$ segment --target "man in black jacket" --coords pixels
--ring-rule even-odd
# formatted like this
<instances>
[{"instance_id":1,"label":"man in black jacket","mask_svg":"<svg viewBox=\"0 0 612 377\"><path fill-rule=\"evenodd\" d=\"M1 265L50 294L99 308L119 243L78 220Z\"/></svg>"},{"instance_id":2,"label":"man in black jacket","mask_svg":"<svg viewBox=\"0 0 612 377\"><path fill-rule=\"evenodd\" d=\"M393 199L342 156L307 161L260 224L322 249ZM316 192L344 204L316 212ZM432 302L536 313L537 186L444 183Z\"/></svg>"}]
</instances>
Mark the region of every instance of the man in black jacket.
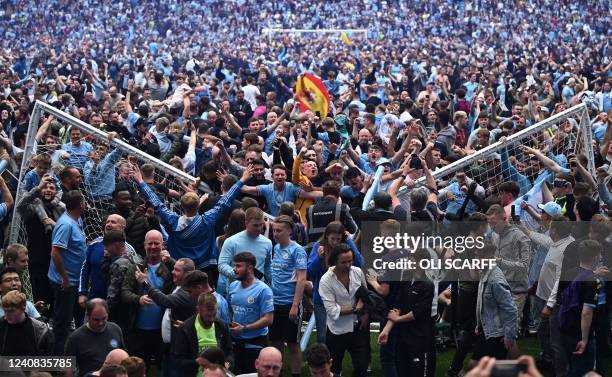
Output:
<instances>
[{"instance_id":1,"label":"man in black jacket","mask_svg":"<svg viewBox=\"0 0 612 377\"><path fill-rule=\"evenodd\" d=\"M351 214L360 227L363 222L374 221L378 221L380 222L391 219L395 219L399 221L405 220L405 214L402 219L401 213L396 212L392 207L392 198L388 192L380 191L375 194L373 198L374 204L374 208L363 211L362 207L366 194L372 184L372 180L370 179L365 181L362 190L354 199L351 205Z\"/></svg>"},{"instance_id":2,"label":"man in black jacket","mask_svg":"<svg viewBox=\"0 0 612 377\"><path fill-rule=\"evenodd\" d=\"M183 323L176 333L176 340L174 345L173 354L182 376L194 376L197 374L199 363L198 359L201 352L208 347L217 347L224 351L227 363L233 364L232 355L232 342L229 330L228 324L220 321L216 319L217 307L217 301L214 295L210 293L205 293L199 296L197 306L197 314L192 316Z\"/></svg>"},{"instance_id":3,"label":"man in black jacket","mask_svg":"<svg viewBox=\"0 0 612 377\"><path fill-rule=\"evenodd\" d=\"M194 262L188 258L180 258L173 264L171 273L173 282L175 287L171 294L166 295L160 290L147 285L147 294L156 304L165 309L164 315L162 319L162 337L164 344L164 354L162 367L164 376L179 376L174 359L170 356L176 336L177 327L172 325L177 321L182 322L194 315L195 311L196 303L190 296L189 292L182 286L185 275L190 272L195 270ZM143 273L136 270L137 280L145 284L147 276Z\"/></svg>"},{"instance_id":4,"label":"man in black jacket","mask_svg":"<svg viewBox=\"0 0 612 377\"><path fill-rule=\"evenodd\" d=\"M335 180L325 181L322 187L323 191L323 197L320 202L312 206L307 209L307 217L308 239L309 243L317 241L323 234L327 225L333 221L340 221L348 232L354 234L357 230L357 226L351 214L348 205L339 202L341 183Z\"/></svg>"},{"instance_id":5,"label":"man in black jacket","mask_svg":"<svg viewBox=\"0 0 612 377\"><path fill-rule=\"evenodd\" d=\"M13 290L5 294L2 298L2 307L4 311L4 317L0 318L0 355L7 356L47 356L52 355L53 349L53 337L52 333L45 323L34 319L30 317L26 314L26 296L17 290Z\"/></svg>"},{"instance_id":6,"label":"man in black jacket","mask_svg":"<svg viewBox=\"0 0 612 377\"><path fill-rule=\"evenodd\" d=\"M393 308L388 315L388 322L379 336L378 342L382 345L386 344L392 330L397 332L396 367L399 376L426 376L428 360L427 353L433 340L431 309L434 295L434 284L428 280L423 271L415 270L412 277L405 281L401 281ZM417 250L414 254L410 254L409 258L417 262L422 259L428 259L427 251Z\"/></svg>"},{"instance_id":7,"label":"man in black jacket","mask_svg":"<svg viewBox=\"0 0 612 377\"><path fill-rule=\"evenodd\" d=\"M230 108L230 112L235 116L237 120L239 125L244 129L246 129L248 125L248 121L251 117L253 113L251 106L244 98L244 91L240 88L236 93L236 101L231 104Z\"/></svg>"}]
</instances>

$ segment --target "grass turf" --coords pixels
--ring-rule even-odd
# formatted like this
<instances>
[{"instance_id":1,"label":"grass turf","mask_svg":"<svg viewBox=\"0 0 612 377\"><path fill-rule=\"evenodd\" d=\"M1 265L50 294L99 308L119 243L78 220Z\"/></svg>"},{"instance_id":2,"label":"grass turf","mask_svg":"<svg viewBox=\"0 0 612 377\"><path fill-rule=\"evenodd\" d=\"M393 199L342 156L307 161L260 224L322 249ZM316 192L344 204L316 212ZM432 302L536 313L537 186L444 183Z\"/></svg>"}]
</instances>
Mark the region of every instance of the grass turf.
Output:
<instances>
[{"instance_id":1,"label":"grass turf","mask_svg":"<svg viewBox=\"0 0 612 377\"><path fill-rule=\"evenodd\" d=\"M444 377L446 371L450 365L455 351L455 347L450 347L437 353L436 368L436 377ZM379 348L377 342L378 332L371 334L371 347L372 351L371 368L372 370L369 376L376 377L383 377L382 369L380 365ZM518 343L522 354L530 355L537 359L540 350L538 341L536 335L521 338ZM343 376L348 377L352 376L352 367L350 355L346 352L343 362ZM283 372L283 377L291 377L289 366L289 355L286 349L283 358L284 363ZM310 375L304 359L301 372L301 376L305 377ZM160 372L152 368L147 375L151 377L161 376ZM469 360L469 354L465 361L464 367ZM544 377L549 376L552 374L544 372ZM313 333L310 344L316 337ZM612 370L612 361L611 359L609 369Z\"/></svg>"},{"instance_id":2,"label":"grass turf","mask_svg":"<svg viewBox=\"0 0 612 377\"><path fill-rule=\"evenodd\" d=\"M436 362L436 377L443 377L450 365L455 352L455 347L450 347L437 353ZM371 372L368 376L378 377L382 377L383 375L380 363L379 350L377 343L378 332L371 334L371 353L372 357L371 362ZM521 338L518 343L522 354L530 355L537 359L539 355L540 349L537 337L534 335ZM343 376L348 377L352 376L352 367L350 355L345 353L343 364ZM284 365L284 371L283 376L290 377L291 375L289 367L289 356L286 349L283 357ZM309 376L308 369L303 359L303 364L301 376ZM466 366L470 356L469 354L465 361L464 366ZM310 342L317 337L313 334ZM612 370L612 362L611 360L609 370ZM543 373L545 377L549 374Z\"/></svg>"}]
</instances>

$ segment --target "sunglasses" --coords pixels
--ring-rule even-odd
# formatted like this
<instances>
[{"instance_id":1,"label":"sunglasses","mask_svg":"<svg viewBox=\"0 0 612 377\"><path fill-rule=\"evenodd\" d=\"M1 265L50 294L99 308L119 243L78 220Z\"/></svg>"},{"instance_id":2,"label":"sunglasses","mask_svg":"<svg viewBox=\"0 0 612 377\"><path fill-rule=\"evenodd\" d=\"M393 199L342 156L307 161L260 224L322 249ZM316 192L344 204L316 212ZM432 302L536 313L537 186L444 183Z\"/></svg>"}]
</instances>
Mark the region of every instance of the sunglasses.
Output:
<instances>
[{"instance_id":1,"label":"sunglasses","mask_svg":"<svg viewBox=\"0 0 612 377\"><path fill-rule=\"evenodd\" d=\"M562 188L567 187L568 182L561 180L555 180L553 184L555 186L553 187Z\"/></svg>"}]
</instances>

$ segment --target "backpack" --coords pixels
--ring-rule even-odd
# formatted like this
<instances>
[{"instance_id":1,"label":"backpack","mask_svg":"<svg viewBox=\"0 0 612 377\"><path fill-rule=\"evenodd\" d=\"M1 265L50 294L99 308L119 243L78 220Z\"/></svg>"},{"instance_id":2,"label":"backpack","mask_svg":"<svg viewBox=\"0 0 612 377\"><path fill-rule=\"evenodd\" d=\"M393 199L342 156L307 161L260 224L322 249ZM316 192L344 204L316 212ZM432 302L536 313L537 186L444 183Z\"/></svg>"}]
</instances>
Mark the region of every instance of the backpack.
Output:
<instances>
[{"instance_id":1,"label":"backpack","mask_svg":"<svg viewBox=\"0 0 612 377\"><path fill-rule=\"evenodd\" d=\"M559 326L562 331L567 332L571 332L573 328L575 328L576 323L580 323L581 317L582 306L580 302L580 283L583 281L587 281L594 278L594 273L591 271L583 271L575 277L567 288L562 292L562 301L558 315Z\"/></svg>"}]
</instances>

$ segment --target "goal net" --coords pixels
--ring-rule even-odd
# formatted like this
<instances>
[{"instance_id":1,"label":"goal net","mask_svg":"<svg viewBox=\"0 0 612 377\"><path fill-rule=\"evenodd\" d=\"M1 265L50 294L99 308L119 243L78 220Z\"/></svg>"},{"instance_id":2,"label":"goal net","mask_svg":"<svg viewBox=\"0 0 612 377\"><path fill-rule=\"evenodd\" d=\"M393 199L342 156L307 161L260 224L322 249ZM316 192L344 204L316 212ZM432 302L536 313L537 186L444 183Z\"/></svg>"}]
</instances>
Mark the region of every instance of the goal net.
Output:
<instances>
[{"instance_id":1,"label":"goal net","mask_svg":"<svg viewBox=\"0 0 612 377\"><path fill-rule=\"evenodd\" d=\"M88 243L103 235L104 224L109 213L113 211L113 203L112 194L115 188L122 188L131 193L131 198L135 208L145 209L145 203L138 194L136 182L132 178L133 169L138 166L144 174L143 164L148 164L151 171L150 183L168 207L179 213L181 209L178 198L186 186L195 182L195 178L173 166L149 155L117 138L109 142L108 133L92 126L70 115L44 103L37 101L31 117L21 166L9 239L10 243L18 242L28 246L30 237L40 237L34 234L23 216L24 212L19 210L19 205L26 192L25 176L34 167L32 161L37 154L45 152L54 156L50 174L56 178L64 167L62 153L58 151L64 143L69 142L70 130L77 129L81 131L82 143L90 144L93 151L102 151L97 164L92 167L88 156L80 156L85 162L81 171L82 181L81 188L88 206L83 218L84 230ZM35 139L40 127L47 116L54 116L54 128L59 127L64 139L54 144L38 145ZM31 288L29 277L23 277L24 293L31 297ZM70 160L78 156L70 156Z\"/></svg>"},{"instance_id":2,"label":"goal net","mask_svg":"<svg viewBox=\"0 0 612 377\"><path fill-rule=\"evenodd\" d=\"M265 28L261 30L262 36L268 38L269 41L280 36L287 36L293 39L298 38L309 40L311 39L328 38L339 40L346 38L351 41L360 39L364 40L368 38L368 29L301 29L271 28Z\"/></svg>"},{"instance_id":3,"label":"goal net","mask_svg":"<svg viewBox=\"0 0 612 377\"><path fill-rule=\"evenodd\" d=\"M580 104L535 124L508 137L503 143L498 141L432 173L437 182L453 182L456 173L461 170L465 172L465 176L475 181L484 189L486 197L495 196L500 183L511 181L517 182L521 190L518 201L526 200L532 207L542 202L541 189L542 177L538 179L540 169L547 167L542 162L536 163L536 158L521 147L527 146L540 151L563 169L576 169L570 166L569 159L574 155L581 160L591 176L595 176L591 126L586 105ZM400 199L404 205L409 205L409 191L404 189L400 193ZM450 203L442 194L438 199L442 208L447 208ZM516 214L529 223L530 217ZM425 184L425 178L420 178L416 184Z\"/></svg>"}]
</instances>

